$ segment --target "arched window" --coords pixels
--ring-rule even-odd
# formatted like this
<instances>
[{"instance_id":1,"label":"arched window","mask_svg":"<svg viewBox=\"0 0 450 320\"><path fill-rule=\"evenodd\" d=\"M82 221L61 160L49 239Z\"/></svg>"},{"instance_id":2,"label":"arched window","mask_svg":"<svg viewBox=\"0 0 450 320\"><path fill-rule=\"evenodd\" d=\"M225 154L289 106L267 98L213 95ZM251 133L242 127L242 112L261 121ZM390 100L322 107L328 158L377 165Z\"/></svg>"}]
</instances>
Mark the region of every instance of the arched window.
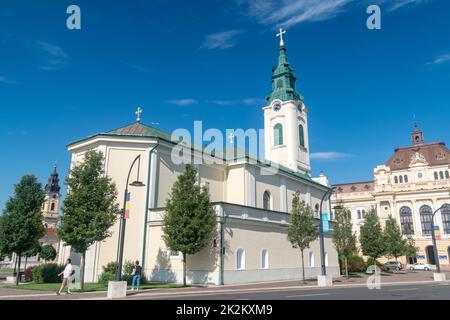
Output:
<instances>
[{"instance_id":1,"label":"arched window","mask_svg":"<svg viewBox=\"0 0 450 320\"><path fill-rule=\"evenodd\" d=\"M263 195L263 209L267 210L271 210L271 195L269 191L265 191Z\"/></svg>"},{"instance_id":2,"label":"arched window","mask_svg":"<svg viewBox=\"0 0 450 320\"><path fill-rule=\"evenodd\" d=\"M51 207L50 210L53 211L55 210L55 203L51 203Z\"/></svg>"},{"instance_id":3,"label":"arched window","mask_svg":"<svg viewBox=\"0 0 450 320\"><path fill-rule=\"evenodd\" d=\"M301 147L305 148L305 144L304 129L303 125L300 124L299 127L299 142Z\"/></svg>"},{"instance_id":4,"label":"arched window","mask_svg":"<svg viewBox=\"0 0 450 320\"><path fill-rule=\"evenodd\" d=\"M434 172L434 179L437 180L439 179L438 173L436 172Z\"/></svg>"},{"instance_id":5,"label":"arched window","mask_svg":"<svg viewBox=\"0 0 450 320\"><path fill-rule=\"evenodd\" d=\"M362 211L362 218L365 219L366 217L366 211L364 208Z\"/></svg>"},{"instance_id":6,"label":"arched window","mask_svg":"<svg viewBox=\"0 0 450 320\"><path fill-rule=\"evenodd\" d=\"M405 206L400 209L400 216L401 226L403 234L414 234L413 223L412 210L408 207Z\"/></svg>"},{"instance_id":7,"label":"arched window","mask_svg":"<svg viewBox=\"0 0 450 320\"><path fill-rule=\"evenodd\" d=\"M395 184L398 184L398 177L396 176L395 175L394 180Z\"/></svg>"},{"instance_id":8,"label":"arched window","mask_svg":"<svg viewBox=\"0 0 450 320\"><path fill-rule=\"evenodd\" d=\"M444 179L444 174L441 170L439 173L439 175L440 179Z\"/></svg>"},{"instance_id":9,"label":"arched window","mask_svg":"<svg viewBox=\"0 0 450 320\"><path fill-rule=\"evenodd\" d=\"M310 252L309 255L309 263L310 267L315 267L315 257L314 252Z\"/></svg>"},{"instance_id":10,"label":"arched window","mask_svg":"<svg viewBox=\"0 0 450 320\"><path fill-rule=\"evenodd\" d=\"M274 146L284 145L283 144L283 126L279 123L274 126Z\"/></svg>"},{"instance_id":11,"label":"arched window","mask_svg":"<svg viewBox=\"0 0 450 320\"><path fill-rule=\"evenodd\" d=\"M404 182L407 183L408 183L408 177L406 174L404 177Z\"/></svg>"},{"instance_id":12,"label":"arched window","mask_svg":"<svg viewBox=\"0 0 450 320\"><path fill-rule=\"evenodd\" d=\"M268 269L269 267L269 262L268 251L267 249L263 249L261 252L261 269Z\"/></svg>"},{"instance_id":13,"label":"arched window","mask_svg":"<svg viewBox=\"0 0 450 320\"><path fill-rule=\"evenodd\" d=\"M403 183L403 176L399 176L399 183Z\"/></svg>"},{"instance_id":14,"label":"arched window","mask_svg":"<svg viewBox=\"0 0 450 320\"><path fill-rule=\"evenodd\" d=\"M277 82L277 88L282 88L283 87L283 83L282 79L279 79Z\"/></svg>"},{"instance_id":15,"label":"arched window","mask_svg":"<svg viewBox=\"0 0 450 320\"><path fill-rule=\"evenodd\" d=\"M422 230L423 235L431 235L432 231L432 216L433 212L431 207L427 205L423 205L420 209L420 215Z\"/></svg>"},{"instance_id":16,"label":"arched window","mask_svg":"<svg viewBox=\"0 0 450 320\"><path fill-rule=\"evenodd\" d=\"M450 176L449 171L445 171L445 177L446 179L450 179Z\"/></svg>"},{"instance_id":17,"label":"arched window","mask_svg":"<svg viewBox=\"0 0 450 320\"><path fill-rule=\"evenodd\" d=\"M357 215L358 219L362 219L361 212L361 210L357 210Z\"/></svg>"},{"instance_id":18,"label":"arched window","mask_svg":"<svg viewBox=\"0 0 450 320\"><path fill-rule=\"evenodd\" d=\"M240 249L237 250L236 257L236 266L237 270L245 270L245 250L240 248Z\"/></svg>"},{"instance_id":19,"label":"arched window","mask_svg":"<svg viewBox=\"0 0 450 320\"><path fill-rule=\"evenodd\" d=\"M444 234L450 234L450 204L445 204L442 209L441 212L442 220L443 224Z\"/></svg>"}]
</instances>

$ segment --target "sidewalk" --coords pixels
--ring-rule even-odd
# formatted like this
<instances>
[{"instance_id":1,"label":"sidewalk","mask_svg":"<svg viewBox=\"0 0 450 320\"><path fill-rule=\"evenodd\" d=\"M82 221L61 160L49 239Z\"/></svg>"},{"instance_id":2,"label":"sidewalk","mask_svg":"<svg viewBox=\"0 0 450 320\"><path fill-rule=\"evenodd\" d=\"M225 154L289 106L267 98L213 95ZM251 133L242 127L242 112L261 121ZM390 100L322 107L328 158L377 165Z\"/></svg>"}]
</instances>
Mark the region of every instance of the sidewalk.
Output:
<instances>
[{"instance_id":1,"label":"sidewalk","mask_svg":"<svg viewBox=\"0 0 450 320\"><path fill-rule=\"evenodd\" d=\"M162 288L137 291L128 291L129 297L137 298L142 297L158 297L170 299L172 297L193 294L206 295L214 293L228 293L268 291L278 291L296 289L323 289L318 287L316 280L310 280L305 284L300 280L289 280L287 281L279 281L259 283L198 287L174 288ZM46 300L101 300L106 299L106 292L97 292L75 293L68 295L57 296L54 292L47 292L31 290L6 288L0 286L0 300L25 300L29 299ZM433 272L417 271L419 272L405 272L386 274L381 275L381 285L395 285L429 283L433 283ZM348 279L341 277L334 280L332 285L336 288L365 286L370 275L353 276ZM450 281L450 272L446 272L446 276Z\"/></svg>"}]
</instances>

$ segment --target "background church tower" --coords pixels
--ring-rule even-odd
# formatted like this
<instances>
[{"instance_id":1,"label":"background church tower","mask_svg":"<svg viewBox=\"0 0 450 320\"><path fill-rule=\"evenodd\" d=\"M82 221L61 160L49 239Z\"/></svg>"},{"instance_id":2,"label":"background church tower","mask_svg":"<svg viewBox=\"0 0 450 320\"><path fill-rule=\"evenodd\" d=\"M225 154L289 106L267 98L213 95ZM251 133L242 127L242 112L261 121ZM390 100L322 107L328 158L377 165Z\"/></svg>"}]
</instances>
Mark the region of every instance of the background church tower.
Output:
<instances>
[{"instance_id":1,"label":"background church tower","mask_svg":"<svg viewBox=\"0 0 450 320\"><path fill-rule=\"evenodd\" d=\"M296 77L294 68L290 66L287 58L283 35L286 32L281 29L278 35L280 38L280 47L278 61L278 65L272 69L272 90L267 98L269 105L263 108L264 112L265 144L265 157L266 159L284 166L296 172L310 174L311 170L310 164L307 110L303 98L296 89Z\"/></svg>"},{"instance_id":2,"label":"background church tower","mask_svg":"<svg viewBox=\"0 0 450 320\"><path fill-rule=\"evenodd\" d=\"M56 164L51 174L45 187L45 199L42 208L43 219L47 229L52 229L56 230L56 227L58 219L60 200L61 196L60 192L59 177L57 171Z\"/></svg>"}]
</instances>

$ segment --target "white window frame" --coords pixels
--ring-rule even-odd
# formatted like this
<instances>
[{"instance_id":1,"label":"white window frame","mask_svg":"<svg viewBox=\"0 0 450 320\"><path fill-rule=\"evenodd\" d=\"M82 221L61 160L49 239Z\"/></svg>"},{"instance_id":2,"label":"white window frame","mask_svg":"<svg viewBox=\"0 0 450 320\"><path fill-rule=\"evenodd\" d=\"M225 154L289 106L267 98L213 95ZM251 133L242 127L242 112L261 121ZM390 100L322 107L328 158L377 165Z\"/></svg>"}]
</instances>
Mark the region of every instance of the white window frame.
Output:
<instances>
[{"instance_id":1,"label":"white window frame","mask_svg":"<svg viewBox=\"0 0 450 320\"><path fill-rule=\"evenodd\" d=\"M261 269L265 270L269 269L269 251L267 249L263 248L261 251L260 257ZM263 255L265 252L265 256Z\"/></svg>"},{"instance_id":2,"label":"white window frame","mask_svg":"<svg viewBox=\"0 0 450 320\"><path fill-rule=\"evenodd\" d=\"M238 248L236 251L236 270L240 271L245 270L246 266L246 262L245 249L243 248ZM239 254L240 250L242 252L241 257L241 261L239 261Z\"/></svg>"}]
</instances>

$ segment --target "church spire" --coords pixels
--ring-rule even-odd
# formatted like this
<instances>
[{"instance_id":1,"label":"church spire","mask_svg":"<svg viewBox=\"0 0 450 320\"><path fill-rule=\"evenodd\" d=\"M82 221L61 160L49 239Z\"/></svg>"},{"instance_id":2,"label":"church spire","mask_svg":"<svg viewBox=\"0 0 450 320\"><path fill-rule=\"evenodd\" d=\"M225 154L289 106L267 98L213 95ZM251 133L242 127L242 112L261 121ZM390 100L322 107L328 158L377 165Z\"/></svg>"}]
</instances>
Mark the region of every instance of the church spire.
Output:
<instances>
[{"instance_id":1,"label":"church spire","mask_svg":"<svg viewBox=\"0 0 450 320\"><path fill-rule=\"evenodd\" d=\"M417 145L424 144L425 142L424 134L423 133L420 129L417 124L417 122L415 122L414 127L414 129L411 136L413 145Z\"/></svg>"},{"instance_id":2,"label":"church spire","mask_svg":"<svg viewBox=\"0 0 450 320\"><path fill-rule=\"evenodd\" d=\"M52 172L48 180L48 182L46 186L45 187L45 192L48 193L59 193L60 191L59 181L59 177L57 172L57 168L56 164L55 164Z\"/></svg>"},{"instance_id":3,"label":"church spire","mask_svg":"<svg viewBox=\"0 0 450 320\"><path fill-rule=\"evenodd\" d=\"M287 56L286 51L285 44L283 35L287 32L285 30L283 31L280 27L280 31L277 35L277 37L280 37L280 44L278 61L278 65L272 69L272 90L267 98L267 100L270 104L273 100L278 99L285 101L292 100L303 101L303 98L300 94L296 89L296 77L294 68L290 66Z\"/></svg>"}]
</instances>

